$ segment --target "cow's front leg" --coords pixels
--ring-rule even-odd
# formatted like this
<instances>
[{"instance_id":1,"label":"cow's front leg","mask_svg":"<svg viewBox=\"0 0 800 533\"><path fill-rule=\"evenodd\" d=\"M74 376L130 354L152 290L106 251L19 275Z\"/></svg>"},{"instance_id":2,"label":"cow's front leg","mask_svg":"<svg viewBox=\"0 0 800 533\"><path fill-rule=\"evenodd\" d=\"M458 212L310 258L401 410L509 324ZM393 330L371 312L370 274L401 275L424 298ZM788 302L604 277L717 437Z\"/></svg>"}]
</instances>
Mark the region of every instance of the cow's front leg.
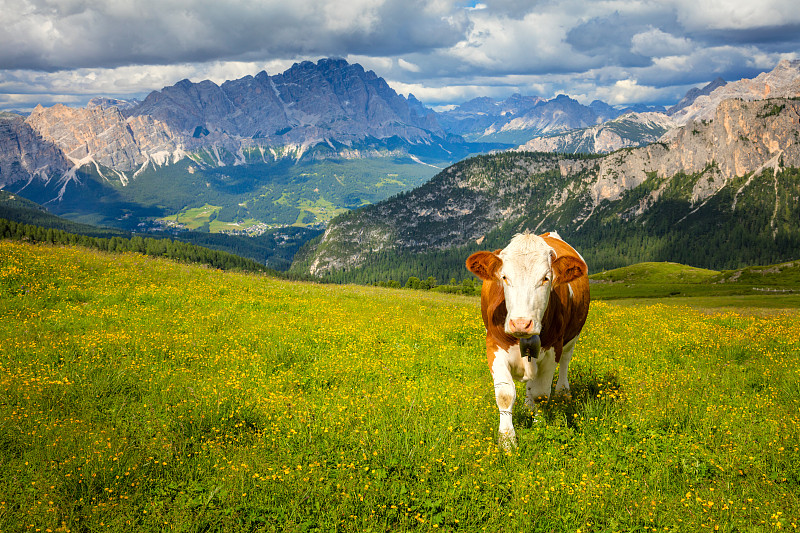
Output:
<instances>
[{"instance_id":1,"label":"cow's front leg","mask_svg":"<svg viewBox=\"0 0 800 533\"><path fill-rule=\"evenodd\" d=\"M552 382L556 367L554 350L552 348L547 350L541 350L538 358L533 363L536 370L531 379L526 382L526 404L535 415L537 401L541 401L550 397Z\"/></svg>"},{"instance_id":2,"label":"cow's front leg","mask_svg":"<svg viewBox=\"0 0 800 533\"><path fill-rule=\"evenodd\" d=\"M513 407L516 397L516 388L510 370L506 364L500 364L499 365L497 359L492 369L496 401L499 412L498 444L507 451L516 446L516 437L512 417Z\"/></svg>"}]
</instances>

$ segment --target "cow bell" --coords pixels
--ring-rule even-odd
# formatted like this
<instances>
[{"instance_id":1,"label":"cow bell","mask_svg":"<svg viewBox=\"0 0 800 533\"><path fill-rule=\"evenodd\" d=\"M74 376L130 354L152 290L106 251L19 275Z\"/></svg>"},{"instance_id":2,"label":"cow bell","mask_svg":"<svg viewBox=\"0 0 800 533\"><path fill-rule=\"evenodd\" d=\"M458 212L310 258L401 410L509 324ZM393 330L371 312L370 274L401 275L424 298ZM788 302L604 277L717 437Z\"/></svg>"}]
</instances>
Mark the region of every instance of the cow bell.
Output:
<instances>
[{"instance_id":1,"label":"cow bell","mask_svg":"<svg viewBox=\"0 0 800 533\"><path fill-rule=\"evenodd\" d=\"M528 338L522 338L519 340L521 356L528 357L529 360L538 358L541 345L540 335L535 335Z\"/></svg>"}]
</instances>

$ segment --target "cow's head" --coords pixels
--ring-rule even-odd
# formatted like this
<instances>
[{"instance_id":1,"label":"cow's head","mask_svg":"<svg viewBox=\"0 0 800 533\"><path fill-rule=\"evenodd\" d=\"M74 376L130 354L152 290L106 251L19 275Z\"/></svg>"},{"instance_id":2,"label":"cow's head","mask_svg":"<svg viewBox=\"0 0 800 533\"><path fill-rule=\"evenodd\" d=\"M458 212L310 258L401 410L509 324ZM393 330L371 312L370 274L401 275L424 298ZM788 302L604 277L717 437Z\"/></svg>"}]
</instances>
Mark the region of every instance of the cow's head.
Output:
<instances>
[{"instance_id":1,"label":"cow's head","mask_svg":"<svg viewBox=\"0 0 800 533\"><path fill-rule=\"evenodd\" d=\"M482 279L499 283L503 288L507 312L504 327L506 333L517 338L526 339L539 335L542 328L542 321L549 302L551 292L555 287L572 281L587 272L586 264L579 258L571 255L558 257L555 251L541 237L531 234L517 234L506 248L493 252L484 251L471 254L466 263L468 269Z\"/></svg>"}]
</instances>

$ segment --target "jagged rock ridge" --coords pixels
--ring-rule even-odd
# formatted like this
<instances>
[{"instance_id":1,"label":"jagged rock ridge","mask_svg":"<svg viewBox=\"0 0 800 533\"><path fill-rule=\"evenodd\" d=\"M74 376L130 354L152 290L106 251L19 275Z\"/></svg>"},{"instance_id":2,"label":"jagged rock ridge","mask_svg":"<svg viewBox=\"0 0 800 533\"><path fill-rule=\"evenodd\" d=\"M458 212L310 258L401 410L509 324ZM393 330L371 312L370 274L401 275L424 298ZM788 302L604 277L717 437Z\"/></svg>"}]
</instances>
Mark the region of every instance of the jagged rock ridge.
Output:
<instances>
[{"instance_id":1,"label":"jagged rock ridge","mask_svg":"<svg viewBox=\"0 0 800 533\"><path fill-rule=\"evenodd\" d=\"M553 134L594 126L632 112L661 112L664 108L635 108L617 109L601 101L595 101L586 106L565 95L559 95L550 100L516 94L503 101L498 101L488 97L477 98L469 101L451 110L438 114L438 119L446 131L462 135L471 140L499 140L508 142L523 137L529 139L535 135Z\"/></svg>"},{"instance_id":2,"label":"jagged rock ridge","mask_svg":"<svg viewBox=\"0 0 800 533\"><path fill-rule=\"evenodd\" d=\"M307 61L293 66L286 72L272 76L263 71L256 75L226 82L219 86L210 81L195 83L186 80L152 93L138 106L128 111L131 116L148 115L160 120L182 133L193 135L198 131L218 132L234 136L264 139L271 144L301 143L306 144L332 139L340 141L357 140L369 136L380 138L398 136L413 142L420 142L443 134L432 113L419 115L419 106L413 106L372 71L366 71L358 64L352 65L343 60L324 59L315 64Z\"/></svg>"},{"instance_id":3,"label":"jagged rock ridge","mask_svg":"<svg viewBox=\"0 0 800 533\"><path fill-rule=\"evenodd\" d=\"M709 120L713 117L717 107L722 101L730 99L739 99L747 101L762 100L768 98L795 97L800 91L800 60L782 60L772 71L763 73L752 79L744 79L734 82L730 82L715 89L707 95L700 95L689 105L673 114L672 118L680 125L687 124L692 121Z\"/></svg>"}]
</instances>

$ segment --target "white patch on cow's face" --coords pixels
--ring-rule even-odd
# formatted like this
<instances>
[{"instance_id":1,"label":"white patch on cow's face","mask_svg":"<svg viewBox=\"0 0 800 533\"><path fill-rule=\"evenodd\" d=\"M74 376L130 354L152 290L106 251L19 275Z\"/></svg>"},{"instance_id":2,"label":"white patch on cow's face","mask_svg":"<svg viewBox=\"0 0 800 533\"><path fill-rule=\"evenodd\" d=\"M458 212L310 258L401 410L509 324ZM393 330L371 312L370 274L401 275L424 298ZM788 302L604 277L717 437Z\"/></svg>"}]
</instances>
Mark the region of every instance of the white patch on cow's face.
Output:
<instances>
[{"instance_id":1,"label":"white patch on cow's face","mask_svg":"<svg viewBox=\"0 0 800 533\"><path fill-rule=\"evenodd\" d=\"M506 333L521 338L539 334L542 327L542 320L549 301L553 277L551 265L555 253L542 238L527 233L515 237L511 242L499 255L503 262L497 274L504 288L506 308L508 312L505 324Z\"/></svg>"}]
</instances>

